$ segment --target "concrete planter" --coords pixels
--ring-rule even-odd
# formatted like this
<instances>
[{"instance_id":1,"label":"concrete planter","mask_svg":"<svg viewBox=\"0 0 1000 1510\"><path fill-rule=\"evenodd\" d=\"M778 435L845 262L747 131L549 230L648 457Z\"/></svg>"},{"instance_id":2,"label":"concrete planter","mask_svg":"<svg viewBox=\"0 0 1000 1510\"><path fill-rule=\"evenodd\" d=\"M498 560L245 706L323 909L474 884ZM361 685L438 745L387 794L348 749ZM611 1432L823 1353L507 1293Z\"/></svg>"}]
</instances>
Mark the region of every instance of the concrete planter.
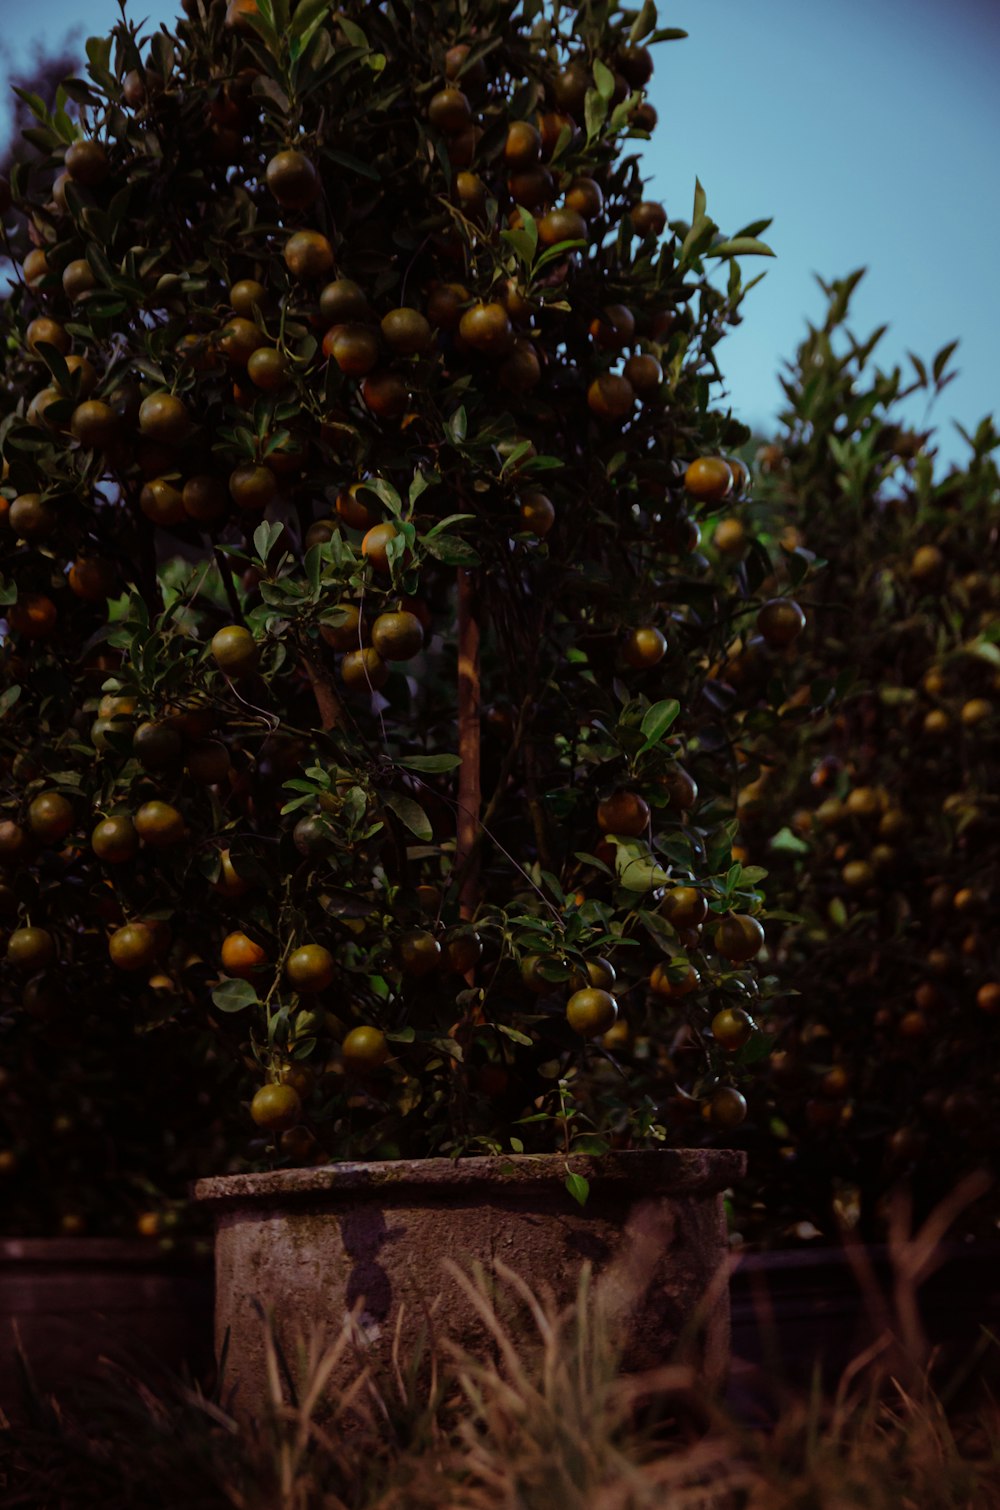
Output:
<instances>
[{"instance_id":1,"label":"concrete planter","mask_svg":"<svg viewBox=\"0 0 1000 1510\"><path fill-rule=\"evenodd\" d=\"M547 1286L561 1305L575 1296L582 1264L589 1260L625 1345L625 1368L640 1369L664 1362L704 1303L706 1313L696 1351L703 1374L715 1388L725 1384L731 1335L727 1284L712 1285L728 1255L721 1193L744 1173L745 1155L736 1151L662 1150L571 1158L571 1167L590 1182L590 1197L581 1209L564 1188L567 1161L561 1156L515 1156L351 1164L204 1180L194 1187L195 1198L213 1207L216 1230L216 1347L220 1352L228 1333L226 1373L240 1411L254 1413L266 1395L264 1313L270 1314L286 1355L294 1356L295 1342L316 1325L331 1340L354 1322L357 1344L378 1362L388 1360L401 1309L404 1337L415 1337L428 1318L469 1349L484 1354L490 1345L473 1307L443 1267L443 1259L488 1267L498 1258L536 1287Z\"/></svg>"},{"instance_id":2,"label":"concrete planter","mask_svg":"<svg viewBox=\"0 0 1000 1510\"><path fill-rule=\"evenodd\" d=\"M101 1357L113 1357L145 1368L155 1364L177 1371L186 1365L199 1374L212 1366L206 1339L212 1312L212 1273L207 1258L164 1253L155 1242L113 1238L0 1239L0 1408L17 1419L23 1399L15 1355L15 1327L38 1388L61 1396L80 1379L98 1373Z\"/></svg>"}]
</instances>

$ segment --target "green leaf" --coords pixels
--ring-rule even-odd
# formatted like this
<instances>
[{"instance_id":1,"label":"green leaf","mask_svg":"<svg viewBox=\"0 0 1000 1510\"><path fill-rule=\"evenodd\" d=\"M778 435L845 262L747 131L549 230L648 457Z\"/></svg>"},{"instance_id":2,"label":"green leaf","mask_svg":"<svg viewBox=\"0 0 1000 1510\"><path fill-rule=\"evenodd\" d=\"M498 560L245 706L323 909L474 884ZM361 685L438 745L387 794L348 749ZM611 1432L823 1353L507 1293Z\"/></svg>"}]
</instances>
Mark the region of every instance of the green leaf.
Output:
<instances>
[{"instance_id":1,"label":"green leaf","mask_svg":"<svg viewBox=\"0 0 1000 1510\"><path fill-rule=\"evenodd\" d=\"M565 1182L565 1187L568 1192L581 1207L585 1206L590 1192L590 1185L585 1177L572 1171L568 1171Z\"/></svg>"},{"instance_id":2,"label":"green leaf","mask_svg":"<svg viewBox=\"0 0 1000 1510\"><path fill-rule=\"evenodd\" d=\"M708 250L706 255L710 257L719 257L749 255L757 255L774 257L775 253L767 244L754 237L736 237L720 243Z\"/></svg>"},{"instance_id":3,"label":"green leaf","mask_svg":"<svg viewBox=\"0 0 1000 1510\"><path fill-rule=\"evenodd\" d=\"M657 20L657 10L653 0L643 0L643 5L629 32L629 43L634 46L640 43L655 29Z\"/></svg>"},{"instance_id":4,"label":"green leaf","mask_svg":"<svg viewBox=\"0 0 1000 1510\"><path fill-rule=\"evenodd\" d=\"M431 756L416 756L399 758L398 764L407 769L424 773L437 773L450 771L461 765L461 759L458 755L448 754L442 754Z\"/></svg>"},{"instance_id":5,"label":"green leaf","mask_svg":"<svg viewBox=\"0 0 1000 1510\"><path fill-rule=\"evenodd\" d=\"M593 67L593 73L598 92L605 102L610 102L615 90L615 78L613 72L599 59L595 59Z\"/></svg>"},{"instance_id":6,"label":"green leaf","mask_svg":"<svg viewBox=\"0 0 1000 1510\"><path fill-rule=\"evenodd\" d=\"M0 698L0 718L3 718L19 699L21 692L21 687L18 685L12 685L4 690Z\"/></svg>"},{"instance_id":7,"label":"green leaf","mask_svg":"<svg viewBox=\"0 0 1000 1510\"><path fill-rule=\"evenodd\" d=\"M645 737L645 741L640 750L640 754L654 747L663 737L675 721L680 711L680 703L675 699L665 699L652 705L644 715L641 725L641 732Z\"/></svg>"},{"instance_id":8,"label":"green leaf","mask_svg":"<svg viewBox=\"0 0 1000 1510\"><path fill-rule=\"evenodd\" d=\"M212 1000L217 1009L226 1013L236 1013L258 1003L257 991L250 982L239 980L227 980L214 988L212 992Z\"/></svg>"},{"instance_id":9,"label":"green leaf","mask_svg":"<svg viewBox=\"0 0 1000 1510\"><path fill-rule=\"evenodd\" d=\"M532 1047L532 1039L525 1034L505 1024L499 1023L495 1023L491 1025L499 1032L513 1042L521 1046L528 1047Z\"/></svg>"},{"instance_id":10,"label":"green leaf","mask_svg":"<svg viewBox=\"0 0 1000 1510\"><path fill-rule=\"evenodd\" d=\"M381 799L416 837L426 842L432 841L433 831L427 815L417 802L407 796L396 793L382 793Z\"/></svg>"},{"instance_id":11,"label":"green leaf","mask_svg":"<svg viewBox=\"0 0 1000 1510\"><path fill-rule=\"evenodd\" d=\"M573 1153L598 1157L604 1157L610 1150L610 1145L607 1140L599 1136L591 1134L582 1134L573 1138Z\"/></svg>"},{"instance_id":12,"label":"green leaf","mask_svg":"<svg viewBox=\"0 0 1000 1510\"><path fill-rule=\"evenodd\" d=\"M407 1026L394 1031L386 1031L384 1035L388 1041L403 1043L412 1043L415 1039L415 1029L411 1026Z\"/></svg>"},{"instance_id":13,"label":"green leaf","mask_svg":"<svg viewBox=\"0 0 1000 1510\"><path fill-rule=\"evenodd\" d=\"M473 567L481 564L481 558L473 546L469 542L452 536L446 535L435 538L428 538L425 543L429 553L444 564Z\"/></svg>"}]
</instances>

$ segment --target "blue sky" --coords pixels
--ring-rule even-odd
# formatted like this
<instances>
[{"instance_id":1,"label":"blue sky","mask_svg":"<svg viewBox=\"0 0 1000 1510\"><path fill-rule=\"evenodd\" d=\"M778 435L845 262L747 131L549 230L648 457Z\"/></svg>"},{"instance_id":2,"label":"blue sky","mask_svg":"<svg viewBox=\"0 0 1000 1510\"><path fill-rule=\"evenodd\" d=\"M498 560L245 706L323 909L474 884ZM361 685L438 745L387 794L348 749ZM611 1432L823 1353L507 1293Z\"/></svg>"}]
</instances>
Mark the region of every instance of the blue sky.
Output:
<instances>
[{"instance_id":1,"label":"blue sky","mask_svg":"<svg viewBox=\"0 0 1000 1510\"><path fill-rule=\"evenodd\" d=\"M765 428L781 404L777 373L823 305L813 274L832 278L864 265L870 269L855 299L854 327L860 335L887 321L891 328L879 350L883 365L891 366L910 350L925 358L957 336L959 378L946 390L936 410L943 455L959 457L963 448L948 423L955 417L971 428L987 413L1000 411L1000 279L996 271L1000 232L1000 86L1000 4L995 0L812 0L678 0L660 6L660 24L685 27L690 39L659 47L652 92L661 124L644 157L651 195L663 199L671 216L689 217L696 175L707 189L709 212L726 232L765 214L775 217L767 238L778 255L745 306L745 320L720 349L733 409L742 419ZM54 42L76 27L80 36L107 31L119 12L110 0L33 0L32 4L5 7L1 62L9 70L30 57L35 37ZM177 13L174 0L155 0L130 12L158 22ZM764 264L747 261L747 276Z\"/></svg>"}]
</instances>

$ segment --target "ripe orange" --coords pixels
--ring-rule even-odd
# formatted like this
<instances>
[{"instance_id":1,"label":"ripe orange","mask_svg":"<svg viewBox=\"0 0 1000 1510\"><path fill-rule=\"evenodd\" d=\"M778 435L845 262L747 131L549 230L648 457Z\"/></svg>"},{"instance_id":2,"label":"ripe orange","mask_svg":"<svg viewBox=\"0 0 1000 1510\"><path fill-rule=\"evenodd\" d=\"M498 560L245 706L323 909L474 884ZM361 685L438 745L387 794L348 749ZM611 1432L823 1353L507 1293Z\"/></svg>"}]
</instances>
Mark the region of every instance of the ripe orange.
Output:
<instances>
[{"instance_id":1,"label":"ripe orange","mask_svg":"<svg viewBox=\"0 0 1000 1510\"><path fill-rule=\"evenodd\" d=\"M1000 982L993 981L983 984L977 991L976 1001L979 1009L989 1014L994 1015L1000 1012Z\"/></svg>"},{"instance_id":2,"label":"ripe orange","mask_svg":"<svg viewBox=\"0 0 1000 1510\"><path fill-rule=\"evenodd\" d=\"M32 973L43 970L54 962L56 953L54 937L47 930L36 927L29 926L18 928L11 932L7 941L6 959L14 968Z\"/></svg>"},{"instance_id":3,"label":"ripe orange","mask_svg":"<svg viewBox=\"0 0 1000 1510\"><path fill-rule=\"evenodd\" d=\"M553 503L546 494L537 489L533 489L522 495L520 506L521 522L525 530L533 534L539 539L546 538L555 523L556 513Z\"/></svg>"},{"instance_id":4,"label":"ripe orange","mask_svg":"<svg viewBox=\"0 0 1000 1510\"><path fill-rule=\"evenodd\" d=\"M406 611L397 611L380 614L372 625L371 637L374 648L384 661L406 661L418 654L424 643L424 632L422 624L414 613Z\"/></svg>"},{"instance_id":5,"label":"ripe orange","mask_svg":"<svg viewBox=\"0 0 1000 1510\"><path fill-rule=\"evenodd\" d=\"M89 398L75 407L70 420L70 432L83 448L95 450L101 449L112 443L118 434L119 420L113 409L106 402Z\"/></svg>"},{"instance_id":6,"label":"ripe orange","mask_svg":"<svg viewBox=\"0 0 1000 1510\"><path fill-rule=\"evenodd\" d=\"M450 87L437 92L430 100L428 108L428 120L439 130L450 133L458 133L472 124L473 118L471 105L466 95L458 88Z\"/></svg>"},{"instance_id":7,"label":"ripe orange","mask_svg":"<svg viewBox=\"0 0 1000 1510\"><path fill-rule=\"evenodd\" d=\"M372 646L346 652L341 663L341 675L345 685L351 690L365 692L377 691L384 687L390 675L390 669Z\"/></svg>"},{"instance_id":8,"label":"ripe orange","mask_svg":"<svg viewBox=\"0 0 1000 1510\"><path fill-rule=\"evenodd\" d=\"M72 302L76 302L91 292L97 285L97 279L87 259L80 258L71 260L64 268L61 279L64 292Z\"/></svg>"},{"instance_id":9,"label":"ripe orange","mask_svg":"<svg viewBox=\"0 0 1000 1510\"><path fill-rule=\"evenodd\" d=\"M678 980L671 980L666 963L658 962L654 967L649 978L650 989L657 995L670 999L683 997L692 993L698 989L701 983L700 977L695 967L689 964L684 974Z\"/></svg>"},{"instance_id":10,"label":"ripe orange","mask_svg":"<svg viewBox=\"0 0 1000 1510\"><path fill-rule=\"evenodd\" d=\"M774 598L765 603L758 613L756 622L759 633L771 648L785 648L796 640L806 626L806 616L798 603L789 598Z\"/></svg>"},{"instance_id":11,"label":"ripe orange","mask_svg":"<svg viewBox=\"0 0 1000 1510\"><path fill-rule=\"evenodd\" d=\"M187 826L181 813L174 806L158 800L152 800L141 805L133 819L136 831L145 844L154 849L171 847L184 841L188 834Z\"/></svg>"},{"instance_id":12,"label":"ripe orange","mask_svg":"<svg viewBox=\"0 0 1000 1510\"><path fill-rule=\"evenodd\" d=\"M159 527L170 528L184 522L187 516L181 491L174 484L163 478L157 478L144 486L140 495L140 507L144 515Z\"/></svg>"},{"instance_id":13,"label":"ripe orange","mask_svg":"<svg viewBox=\"0 0 1000 1510\"><path fill-rule=\"evenodd\" d=\"M43 248L34 247L26 256L22 265L22 272L26 285L33 288L43 281L49 274L51 270L48 263L47 256Z\"/></svg>"},{"instance_id":14,"label":"ripe orange","mask_svg":"<svg viewBox=\"0 0 1000 1510\"><path fill-rule=\"evenodd\" d=\"M429 323L434 327L448 331L457 329L464 309L470 298L469 290L459 283L439 283L432 287L427 297L426 314Z\"/></svg>"},{"instance_id":15,"label":"ripe orange","mask_svg":"<svg viewBox=\"0 0 1000 1510\"><path fill-rule=\"evenodd\" d=\"M539 243L547 249L565 242L586 242L588 238L587 223L582 214L568 207L552 209L537 221Z\"/></svg>"},{"instance_id":16,"label":"ripe orange","mask_svg":"<svg viewBox=\"0 0 1000 1510\"><path fill-rule=\"evenodd\" d=\"M693 886L676 886L667 891L660 906L661 913L676 929L698 928L708 917L708 902L706 897Z\"/></svg>"},{"instance_id":17,"label":"ripe orange","mask_svg":"<svg viewBox=\"0 0 1000 1510\"><path fill-rule=\"evenodd\" d=\"M73 829L75 821L73 807L65 796L55 791L41 793L32 800L28 810L28 818L31 831L43 844L59 843Z\"/></svg>"},{"instance_id":18,"label":"ripe orange","mask_svg":"<svg viewBox=\"0 0 1000 1510\"><path fill-rule=\"evenodd\" d=\"M44 501L39 493L27 493L18 495L10 504L6 520L16 537L31 541L44 538L54 532L58 522L57 513L50 504Z\"/></svg>"},{"instance_id":19,"label":"ripe orange","mask_svg":"<svg viewBox=\"0 0 1000 1510\"><path fill-rule=\"evenodd\" d=\"M237 872L228 849L220 851L220 874L214 885L216 890L227 899L235 899L245 894L251 887L251 881Z\"/></svg>"},{"instance_id":20,"label":"ripe orange","mask_svg":"<svg viewBox=\"0 0 1000 1510\"><path fill-rule=\"evenodd\" d=\"M513 330L508 312L500 302L475 303L461 315L458 328L461 339L474 349L485 355L507 355L513 344Z\"/></svg>"},{"instance_id":21,"label":"ripe orange","mask_svg":"<svg viewBox=\"0 0 1000 1510\"><path fill-rule=\"evenodd\" d=\"M657 394L663 382L663 374L661 365L655 357L647 353L638 353L628 358L623 369L623 374L640 398Z\"/></svg>"},{"instance_id":22,"label":"ripe orange","mask_svg":"<svg viewBox=\"0 0 1000 1510\"><path fill-rule=\"evenodd\" d=\"M523 168L536 162L541 155L541 136L539 130L528 121L518 120L509 125L504 147L504 158L508 167Z\"/></svg>"},{"instance_id":23,"label":"ripe orange","mask_svg":"<svg viewBox=\"0 0 1000 1510\"><path fill-rule=\"evenodd\" d=\"M442 949L440 943L430 931L422 929L412 929L402 935L398 942L398 954L401 967L404 973L415 978L424 978L438 969L442 959Z\"/></svg>"},{"instance_id":24,"label":"ripe orange","mask_svg":"<svg viewBox=\"0 0 1000 1510\"><path fill-rule=\"evenodd\" d=\"M361 621L360 610L356 604L343 602L337 605L338 619L337 623L324 623L320 625L320 633L325 642L333 649L341 651L361 648L362 635L360 631Z\"/></svg>"},{"instance_id":25,"label":"ripe orange","mask_svg":"<svg viewBox=\"0 0 1000 1510\"><path fill-rule=\"evenodd\" d=\"M186 516L200 524L210 524L222 518L228 510L230 499L225 483L221 478L210 474L197 474L185 481L182 492L182 504Z\"/></svg>"},{"instance_id":26,"label":"ripe orange","mask_svg":"<svg viewBox=\"0 0 1000 1510\"><path fill-rule=\"evenodd\" d=\"M228 482L229 494L239 510L249 513L261 513L277 498L278 488L276 477L269 467L249 462L238 465L230 474Z\"/></svg>"},{"instance_id":27,"label":"ripe orange","mask_svg":"<svg viewBox=\"0 0 1000 1510\"><path fill-rule=\"evenodd\" d=\"M236 315L223 328L218 337L218 347L232 367L246 368L253 353L266 345L267 337L253 321Z\"/></svg>"},{"instance_id":28,"label":"ripe orange","mask_svg":"<svg viewBox=\"0 0 1000 1510\"><path fill-rule=\"evenodd\" d=\"M635 391L627 377L605 371L593 380L587 391L587 403L592 413L599 419L610 422L623 423L632 413L635 403Z\"/></svg>"},{"instance_id":29,"label":"ripe orange","mask_svg":"<svg viewBox=\"0 0 1000 1510\"><path fill-rule=\"evenodd\" d=\"M299 993L305 995L318 993L326 989L333 981L335 972L333 955L323 946L309 943L294 951L288 958L285 965L285 976L289 986Z\"/></svg>"},{"instance_id":30,"label":"ripe orange","mask_svg":"<svg viewBox=\"0 0 1000 1510\"><path fill-rule=\"evenodd\" d=\"M252 981L267 961L267 955L265 949L253 941L242 931L232 931L223 941L221 951L221 964L225 973L233 977Z\"/></svg>"},{"instance_id":31,"label":"ripe orange","mask_svg":"<svg viewBox=\"0 0 1000 1510\"><path fill-rule=\"evenodd\" d=\"M386 576L390 575L390 566L387 554L387 548L390 541L395 538L398 532L396 526L390 522L384 522L369 529L363 538L361 546L362 554L378 574Z\"/></svg>"},{"instance_id":32,"label":"ripe orange","mask_svg":"<svg viewBox=\"0 0 1000 1510\"><path fill-rule=\"evenodd\" d=\"M7 611L7 619L12 630L28 639L42 639L50 637L56 630L58 619L57 607L50 598L43 594L35 593L19 594L18 600Z\"/></svg>"},{"instance_id":33,"label":"ripe orange","mask_svg":"<svg viewBox=\"0 0 1000 1510\"><path fill-rule=\"evenodd\" d=\"M100 821L93 830L91 837L92 849L99 859L108 864L117 864L129 862L138 852L139 836L130 816L124 814L111 816Z\"/></svg>"},{"instance_id":34,"label":"ripe orange","mask_svg":"<svg viewBox=\"0 0 1000 1510\"><path fill-rule=\"evenodd\" d=\"M711 1021L711 1031L716 1041L724 1051L732 1053L742 1048L752 1036L754 1029L753 1019L741 1008L726 1007L717 1012Z\"/></svg>"},{"instance_id":35,"label":"ripe orange","mask_svg":"<svg viewBox=\"0 0 1000 1510\"><path fill-rule=\"evenodd\" d=\"M713 504L724 501L733 490L733 476L725 460L718 456L696 458L687 468L684 480L685 488L690 495L701 502Z\"/></svg>"},{"instance_id":36,"label":"ripe orange","mask_svg":"<svg viewBox=\"0 0 1000 1510\"><path fill-rule=\"evenodd\" d=\"M715 530L715 535L711 536L713 543L721 556L739 556L746 544L746 528L739 519L727 518L719 520Z\"/></svg>"},{"instance_id":37,"label":"ripe orange","mask_svg":"<svg viewBox=\"0 0 1000 1510\"><path fill-rule=\"evenodd\" d=\"M67 577L68 585L75 595L85 602L102 603L114 590L116 583L116 569L111 562L95 557L78 557L71 566Z\"/></svg>"},{"instance_id":38,"label":"ripe orange","mask_svg":"<svg viewBox=\"0 0 1000 1510\"><path fill-rule=\"evenodd\" d=\"M683 811L689 811L695 806L698 796L697 784L687 771L679 765L673 765L660 779L660 783L667 792L672 802Z\"/></svg>"},{"instance_id":39,"label":"ripe orange","mask_svg":"<svg viewBox=\"0 0 1000 1510\"><path fill-rule=\"evenodd\" d=\"M377 1028L365 1025L352 1029L345 1037L341 1046L341 1053L344 1066L347 1071L358 1074L365 1074L373 1072L383 1066L389 1057L389 1046L384 1034Z\"/></svg>"},{"instance_id":40,"label":"ripe orange","mask_svg":"<svg viewBox=\"0 0 1000 1510\"><path fill-rule=\"evenodd\" d=\"M212 657L220 670L233 677L248 676L257 669L260 654L253 636L242 624L227 624L224 629L219 629L212 637Z\"/></svg>"},{"instance_id":41,"label":"ripe orange","mask_svg":"<svg viewBox=\"0 0 1000 1510\"><path fill-rule=\"evenodd\" d=\"M910 565L910 573L913 580L922 587L931 586L938 582L943 573L945 565L944 555L937 546L920 546L913 555Z\"/></svg>"},{"instance_id":42,"label":"ripe orange","mask_svg":"<svg viewBox=\"0 0 1000 1510\"><path fill-rule=\"evenodd\" d=\"M293 149L286 149L274 155L268 163L265 172L265 180L268 188L279 205L284 209L303 210L313 203L320 191L319 177L312 161L301 152Z\"/></svg>"},{"instance_id":43,"label":"ripe orange","mask_svg":"<svg viewBox=\"0 0 1000 1510\"><path fill-rule=\"evenodd\" d=\"M590 335L597 345L607 350L618 350L631 343L635 332L635 317L627 306L620 304L612 304L604 307L600 314L592 320L589 329Z\"/></svg>"},{"instance_id":44,"label":"ripe orange","mask_svg":"<svg viewBox=\"0 0 1000 1510\"><path fill-rule=\"evenodd\" d=\"M270 347L260 347L251 354L247 364L247 374L254 386L266 392L275 392L286 386L290 380L289 365L287 359L281 351Z\"/></svg>"},{"instance_id":45,"label":"ripe orange","mask_svg":"<svg viewBox=\"0 0 1000 1510\"><path fill-rule=\"evenodd\" d=\"M633 791L622 789L599 801L597 812L597 821L602 833L610 833L627 837L638 837L645 833L650 821L650 809L644 798Z\"/></svg>"},{"instance_id":46,"label":"ripe orange","mask_svg":"<svg viewBox=\"0 0 1000 1510\"><path fill-rule=\"evenodd\" d=\"M482 940L472 927L460 927L448 935L444 944L445 961L449 969L458 974L465 975L475 967L482 955Z\"/></svg>"},{"instance_id":47,"label":"ripe orange","mask_svg":"<svg viewBox=\"0 0 1000 1510\"><path fill-rule=\"evenodd\" d=\"M763 946L765 937L763 928L758 920L750 915L732 913L723 918L716 929L714 944L716 951L732 962L741 963L754 958Z\"/></svg>"},{"instance_id":48,"label":"ripe orange","mask_svg":"<svg viewBox=\"0 0 1000 1510\"><path fill-rule=\"evenodd\" d=\"M634 669L649 669L659 664L665 656L667 648L666 638L656 626L643 626L630 631L623 644L621 653L624 663Z\"/></svg>"},{"instance_id":49,"label":"ripe orange","mask_svg":"<svg viewBox=\"0 0 1000 1510\"><path fill-rule=\"evenodd\" d=\"M71 339L63 326L53 319L41 316L30 321L26 329L25 338L27 346L34 352L40 344L47 344L52 346L64 355L69 351Z\"/></svg>"},{"instance_id":50,"label":"ripe orange","mask_svg":"<svg viewBox=\"0 0 1000 1510\"><path fill-rule=\"evenodd\" d=\"M251 321L254 317L255 310L261 308L265 301L267 292L263 284L254 279L241 279L232 286L229 293L230 304L235 314Z\"/></svg>"},{"instance_id":51,"label":"ripe orange","mask_svg":"<svg viewBox=\"0 0 1000 1510\"><path fill-rule=\"evenodd\" d=\"M333 249L328 237L315 230L301 230L294 233L285 244L283 256L285 263L293 277L301 281L319 278L330 271L334 263Z\"/></svg>"},{"instance_id":52,"label":"ripe orange","mask_svg":"<svg viewBox=\"0 0 1000 1510\"><path fill-rule=\"evenodd\" d=\"M288 1129L299 1121L302 1110L300 1097L292 1086L280 1083L269 1083L259 1088L252 1099L250 1110L252 1119L258 1127L273 1133Z\"/></svg>"},{"instance_id":53,"label":"ripe orange","mask_svg":"<svg viewBox=\"0 0 1000 1510\"><path fill-rule=\"evenodd\" d=\"M118 929L109 937L108 945L110 958L116 968L129 972L151 969L160 950L155 931L143 922L126 924Z\"/></svg>"},{"instance_id":54,"label":"ripe orange","mask_svg":"<svg viewBox=\"0 0 1000 1510\"><path fill-rule=\"evenodd\" d=\"M631 208L630 213L633 225L638 235L643 238L662 235L667 225L667 214L662 204L652 201L643 201Z\"/></svg>"},{"instance_id":55,"label":"ripe orange","mask_svg":"<svg viewBox=\"0 0 1000 1510\"><path fill-rule=\"evenodd\" d=\"M736 1088L725 1086L716 1090L708 1104L709 1120L720 1129L729 1130L740 1126L746 1118L748 1109L744 1096Z\"/></svg>"},{"instance_id":56,"label":"ripe orange","mask_svg":"<svg viewBox=\"0 0 1000 1510\"><path fill-rule=\"evenodd\" d=\"M106 149L102 144L91 139L82 139L72 142L66 149L64 160L65 169L75 181L87 187L94 187L103 181L110 170L110 166Z\"/></svg>"},{"instance_id":57,"label":"ripe orange","mask_svg":"<svg viewBox=\"0 0 1000 1510\"><path fill-rule=\"evenodd\" d=\"M176 445L185 439L190 428L190 419L185 403L175 395L160 391L144 399L139 410L139 428L143 435L167 445Z\"/></svg>"},{"instance_id":58,"label":"ripe orange","mask_svg":"<svg viewBox=\"0 0 1000 1510\"><path fill-rule=\"evenodd\" d=\"M393 352L400 356L412 356L426 351L432 340L432 331L429 321L418 311L407 306L390 310L382 319L380 328L384 339Z\"/></svg>"},{"instance_id":59,"label":"ripe orange","mask_svg":"<svg viewBox=\"0 0 1000 1510\"><path fill-rule=\"evenodd\" d=\"M617 1020L618 1008L616 1000L608 991L598 988L586 987L573 993L566 1004L566 1016L568 1024L576 1033L589 1038L598 1036L608 1031Z\"/></svg>"},{"instance_id":60,"label":"ripe orange","mask_svg":"<svg viewBox=\"0 0 1000 1510\"><path fill-rule=\"evenodd\" d=\"M379 344L377 335L371 327L355 323L334 325L326 334L322 343L324 355L332 358L341 371L352 376L363 376L372 372L379 360Z\"/></svg>"},{"instance_id":61,"label":"ripe orange","mask_svg":"<svg viewBox=\"0 0 1000 1510\"><path fill-rule=\"evenodd\" d=\"M346 278L337 278L324 286L319 297L320 318L328 326L344 323L364 322L370 315L367 297L361 287L353 280Z\"/></svg>"},{"instance_id":62,"label":"ripe orange","mask_svg":"<svg viewBox=\"0 0 1000 1510\"><path fill-rule=\"evenodd\" d=\"M371 371L363 380L361 386L362 397L370 412L377 418L383 420L398 419L405 413L409 399L409 389L403 377L394 371Z\"/></svg>"},{"instance_id":63,"label":"ripe orange","mask_svg":"<svg viewBox=\"0 0 1000 1510\"><path fill-rule=\"evenodd\" d=\"M602 212L604 205L604 195L598 183L591 177L581 177L573 180L565 195L564 204L566 208L580 215L586 220L593 219Z\"/></svg>"}]
</instances>

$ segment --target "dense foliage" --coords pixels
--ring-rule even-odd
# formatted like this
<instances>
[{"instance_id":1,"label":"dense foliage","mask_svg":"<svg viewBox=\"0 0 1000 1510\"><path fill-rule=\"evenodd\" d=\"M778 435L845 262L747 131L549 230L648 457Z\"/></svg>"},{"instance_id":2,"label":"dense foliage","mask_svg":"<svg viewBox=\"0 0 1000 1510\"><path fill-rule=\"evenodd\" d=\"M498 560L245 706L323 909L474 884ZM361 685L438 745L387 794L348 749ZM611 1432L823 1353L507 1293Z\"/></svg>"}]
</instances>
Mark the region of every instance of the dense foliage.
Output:
<instances>
[{"instance_id":1,"label":"dense foliage","mask_svg":"<svg viewBox=\"0 0 1000 1510\"><path fill-rule=\"evenodd\" d=\"M740 690L719 676L739 616L758 613L766 555L739 569L699 554L699 521L748 488L747 468L724 457L748 432L711 404L718 342L743 301L738 256L764 253L761 222L723 239L697 189L690 223L643 198L638 153L656 122L644 93L652 68L655 10L393 0L384 7L191 2L187 19L144 42L127 23L88 44L88 79L67 79L54 112L32 97L37 167L15 169L12 196L33 241L7 305L4 384L3 789L4 1026L43 1064L51 1020L67 1035L142 1030L197 1077L222 1039L234 1053L255 1124L283 1159L584 1146L704 1136L743 1120L742 1067L762 1051L754 1033L763 872L731 856ZM798 612L783 600L760 621L775 645L799 633Z\"/></svg>"},{"instance_id":2,"label":"dense foliage","mask_svg":"<svg viewBox=\"0 0 1000 1510\"><path fill-rule=\"evenodd\" d=\"M801 676L816 713L786 725L781 742L761 738L739 804L743 842L769 867L771 895L801 917L771 937L785 996L771 1068L754 1105L753 1182L773 1228L807 1219L829 1234L835 1208L870 1233L879 1230L880 1199L893 1183L908 1180L924 1210L971 1168L997 1165L1000 1095L995 1052L1000 976L994 902L1000 880L1000 823L995 782L1000 743L1000 576L996 568L1000 502L995 454L1000 438L989 418L965 437L970 455L961 467L936 465L933 432L904 423L917 395L933 399L948 383L951 346L926 365L913 358L913 378L880 371L872 357L882 331L861 342L849 330L849 302L861 274L829 285L826 318L809 331L784 382L788 404L776 440L762 451L762 482L741 527L764 538L791 528L822 564L802 595L810 622L798 645Z\"/></svg>"}]
</instances>

